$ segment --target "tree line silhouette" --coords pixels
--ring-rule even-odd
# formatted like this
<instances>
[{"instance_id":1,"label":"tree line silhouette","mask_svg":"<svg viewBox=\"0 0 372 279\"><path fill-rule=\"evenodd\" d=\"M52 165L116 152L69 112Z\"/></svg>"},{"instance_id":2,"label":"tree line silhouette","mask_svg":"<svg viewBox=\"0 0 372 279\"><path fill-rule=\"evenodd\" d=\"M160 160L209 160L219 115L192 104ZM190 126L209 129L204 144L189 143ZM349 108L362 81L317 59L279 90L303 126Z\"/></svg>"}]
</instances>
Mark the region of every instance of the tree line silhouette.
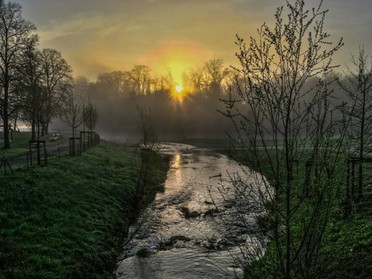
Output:
<instances>
[{"instance_id":1,"label":"tree line silhouette","mask_svg":"<svg viewBox=\"0 0 372 279\"><path fill-rule=\"evenodd\" d=\"M176 139L191 137L224 137L224 132L230 126L229 121L216 111L224 107L220 100L226 93L231 85L232 78L231 71L226 67L221 59L214 59L204 63L203 67L191 69L184 73L181 91L176 91L176 83L170 71L165 75L154 74L147 65L136 65L129 71L117 71L99 75L95 83L83 77L76 79L75 86L76 94L80 96L89 96L90 100L96 105L99 111L99 121L96 128L103 134L109 137L122 135L123 139L139 136L137 106L150 110L157 132L161 139Z\"/></svg>"}]
</instances>

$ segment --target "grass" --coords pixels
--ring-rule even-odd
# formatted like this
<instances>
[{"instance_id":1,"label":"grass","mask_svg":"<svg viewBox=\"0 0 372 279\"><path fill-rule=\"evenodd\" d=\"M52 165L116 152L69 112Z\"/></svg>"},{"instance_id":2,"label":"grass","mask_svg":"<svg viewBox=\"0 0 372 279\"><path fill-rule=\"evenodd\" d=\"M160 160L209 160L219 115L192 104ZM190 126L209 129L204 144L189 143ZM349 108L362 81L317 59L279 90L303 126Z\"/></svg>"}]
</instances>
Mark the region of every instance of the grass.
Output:
<instances>
[{"instance_id":1,"label":"grass","mask_svg":"<svg viewBox=\"0 0 372 279\"><path fill-rule=\"evenodd\" d=\"M18 155L26 153L28 150L28 141L29 141L31 137L31 133L25 132L14 132L13 135L13 140L14 140L11 144L11 149L4 149L3 146L3 141L1 140L0 142L1 146L0 151L0 155L5 155L3 156L9 157ZM2 135L0 132L0 137L2 140Z\"/></svg>"},{"instance_id":2,"label":"grass","mask_svg":"<svg viewBox=\"0 0 372 279\"><path fill-rule=\"evenodd\" d=\"M372 179L371 175L372 171L372 164L366 165L365 174L366 177L371 176L365 182L364 189L365 195L362 200L353 202L353 213L349 219L343 218L343 205L345 198L345 186L340 184L340 189L335 198L331 212L330 220L327 226L321 247L321 252L318 259L321 269L317 271L316 278L331 279L335 278L358 279L363 279L372 278L372 217ZM280 278L264 272L270 272L268 268L276 264L272 262L275 252L275 242L270 242L265 256L248 267L246 273L246 278ZM232 150L225 150L225 153L230 155L235 159L255 169L257 166L250 166L251 161L247 159L245 154L238 151L238 154L231 154ZM300 212L299 216L298 225L294 224L292 228L293 235L301 235L302 231L301 223L302 213ZM265 173L263 173L270 181L269 161L262 160L260 169ZM283 207L285 205L278 205ZM307 208L305 204L304 208Z\"/></svg>"},{"instance_id":3,"label":"grass","mask_svg":"<svg viewBox=\"0 0 372 279\"><path fill-rule=\"evenodd\" d=\"M31 132L13 132L13 141L10 143L11 147L10 149L4 149L3 146L2 133L0 133L0 156L11 157L20 156L18 155L23 155L29 151L29 141L31 138ZM63 142L63 138L56 140L58 141L48 141L50 135L45 135L40 138L40 140L45 140L46 142L46 147L51 146L59 144Z\"/></svg>"},{"instance_id":4,"label":"grass","mask_svg":"<svg viewBox=\"0 0 372 279\"><path fill-rule=\"evenodd\" d=\"M63 158L52 161L45 167L33 168L29 171L19 169L14 175L5 177L0 176L0 278L36 278L41 279L54 278L113 278L113 272L123 239L130 224L139 213L135 206L138 168L139 163L138 154L122 146L105 142L83 154L83 157ZM156 161L143 195L153 196L165 179L168 163L158 155L153 155Z\"/></svg>"}]
</instances>

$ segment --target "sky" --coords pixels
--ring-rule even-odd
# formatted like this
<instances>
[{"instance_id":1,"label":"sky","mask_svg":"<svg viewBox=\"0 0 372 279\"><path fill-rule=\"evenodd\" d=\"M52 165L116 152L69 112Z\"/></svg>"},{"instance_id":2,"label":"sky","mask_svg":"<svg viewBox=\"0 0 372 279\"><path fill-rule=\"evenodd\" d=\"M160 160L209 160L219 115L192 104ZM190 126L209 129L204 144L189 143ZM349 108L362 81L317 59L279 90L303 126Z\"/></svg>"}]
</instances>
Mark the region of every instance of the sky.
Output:
<instances>
[{"instance_id":1,"label":"sky","mask_svg":"<svg viewBox=\"0 0 372 279\"><path fill-rule=\"evenodd\" d=\"M276 7L284 4L284 0L62 0L11 0L22 5L23 17L35 24L40 35L40 48L52 48L58 50L72 67L74 76L85 76L92 80L102 73L120 70L130 70L134 65L141 64L147 65L155 72L163 74L170 69L176 78L189 68L194 68L211 59L223 59L226 65L237 65L235 38L236 33L246 39L257 34L256 30L265 22L272 24ZM358 51L359 46L364 46L365 51L372 55L372 0L324 0L324 8L329 9L326 21L326 31L331 34L334 42L343 37L345 45L334 58L335 63L340 64L344 69L345 63L350 64L350 55ZM307 0L306 3L318 3L318 0Z\"/></svg>"}]
</instances>

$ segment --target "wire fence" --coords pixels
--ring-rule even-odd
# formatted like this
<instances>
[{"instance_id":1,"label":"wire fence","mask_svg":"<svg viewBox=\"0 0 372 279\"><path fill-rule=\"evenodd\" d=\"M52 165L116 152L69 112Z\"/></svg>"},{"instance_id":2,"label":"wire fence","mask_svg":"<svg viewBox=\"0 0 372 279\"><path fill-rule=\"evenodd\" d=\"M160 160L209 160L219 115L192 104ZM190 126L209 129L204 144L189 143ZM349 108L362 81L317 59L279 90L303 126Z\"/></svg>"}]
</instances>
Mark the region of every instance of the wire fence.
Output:
<instances>
[{"instance_id":1,"label":"wire fence","mask_svg":"<svg viewBox=\"0 0 372 279\"><path fill-rule=\"evenodd\" d=\"M350 216L353 210L352 203L356 201L363 201L363 199L371 201L372 197L372 157L365 157L361 159L357 157L351 157L348 159L347 172L346 192L345 213L346 216ZM368 212L368 214L372 214L372 212Z\"/></svg>"}]
</instances>

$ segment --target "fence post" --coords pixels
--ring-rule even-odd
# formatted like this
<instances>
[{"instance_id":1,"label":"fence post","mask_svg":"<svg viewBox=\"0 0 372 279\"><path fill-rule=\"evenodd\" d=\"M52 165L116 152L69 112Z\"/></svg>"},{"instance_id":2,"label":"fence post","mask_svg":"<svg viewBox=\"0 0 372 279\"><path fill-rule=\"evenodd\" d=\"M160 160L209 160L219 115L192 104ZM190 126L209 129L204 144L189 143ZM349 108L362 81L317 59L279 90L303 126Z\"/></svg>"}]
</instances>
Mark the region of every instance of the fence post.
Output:
<instances>
[{"instance_id":1,"label":"fence post","mask_svg":"<svg viewBox=\"0 0 372 279\"><path fill-rule=\"evenodd\" d=\"M26 155L27 165L27 170L29 170L29 154L27 151Z\"/></svg>"},{"instance_id":2,"label":"fence post","mask_svg":"<svg viewBox=\"0 0 372 279\"><path fill-rule=\"evenodd\" d=\"M354 201L355 199L355 160L353 159L350 161L352 162L351 179L351 196Z\"/></svg>"}]
</instances>

